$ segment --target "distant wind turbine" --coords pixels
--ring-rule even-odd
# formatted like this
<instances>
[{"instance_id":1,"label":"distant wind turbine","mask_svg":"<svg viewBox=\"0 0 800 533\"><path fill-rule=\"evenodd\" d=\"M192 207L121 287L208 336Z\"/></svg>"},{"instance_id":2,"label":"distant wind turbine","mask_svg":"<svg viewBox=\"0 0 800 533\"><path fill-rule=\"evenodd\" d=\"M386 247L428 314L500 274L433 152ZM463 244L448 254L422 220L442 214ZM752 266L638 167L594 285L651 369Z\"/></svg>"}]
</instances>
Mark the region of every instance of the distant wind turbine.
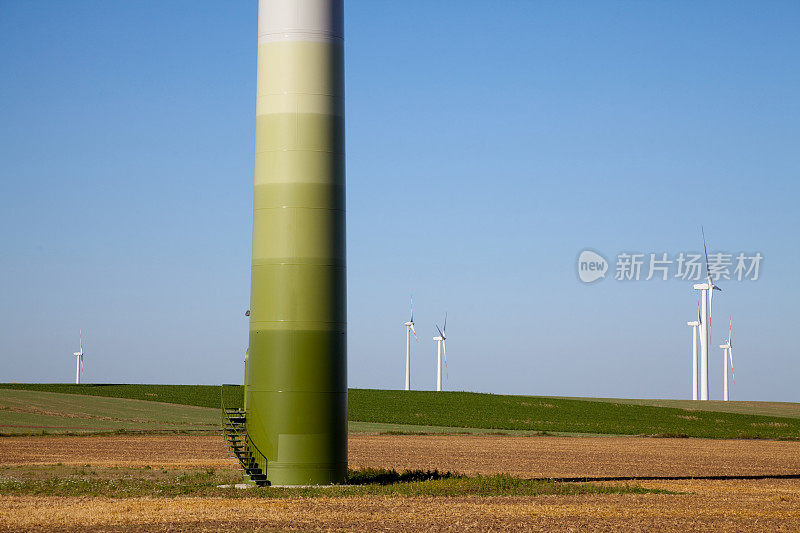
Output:
<instances>
[{"instance_id":1,"label":"distant wind turbine","mask_svg":"<svg viewBox=\"0 0 800 533\"><path fill-rule=\"evenodd\" d=\"M73 355L76 356L76 384L80 384L80 378L83 367L83 355L84 355L82 334L82 330L80 330L80 348L79 352L74 352Z\"/></svg>"},{"instance_id":2,"label":"distant wind turbine","mask_svg":"<svg viewBox=\"0 0 800 533\"><path fill-rule=\"evenodd\" d=\"M444 355L445 372L447 368L446 357L446 333L447 313L445 317L443 329L440 329L437 323L436 327L439 334L438 336L433 338L433 340L437 341L437 391L441 391L441 385L442 355Z\"/></svg>"},{"instance_id":3,"label":"distant wind turbine","mask_svg":"<svg viewBox=\"0 0 800 533\"><path fill-rule=\"evenodd\" d=\"M410 390L411 382L411 368L410 345L410 337L412 333L417 341L419 341L414 328L413 313L413 294L411 300L411 317L409 321L404 324L406 327L407 332L406 339L406 357L405 380L405 390Z\"/></svg>"},{"instance_id":4,"label":"distant wind turbine","mask_svg":"<svg viewBox=\"0 0 800 533\"><path fill-rule=\"evenodd\" d=\"M729 401L728 372L728 361L730 360L731 373L733 378L733 382L735 385L735 375L733 367L732 350L732 317L729 323L729 333L728 337L724 343L719 346L723 349L724 371L724 375L723 386L724 390L723 397L724 401Z\"/></svg>"},{"instance_id":5,"label":"distant wind turbine","mask_svg":"<svg viewBox=\"0 0 800 533\"><path fill-rule=\"evenodd\" d=\"M708 359L708 351L711 328L713 290L721 291L722 289L714 284L711 277L704 230L701 225L701 230L703 238L707 283L694 284L693 289L701 291L701 314L702 322L700 327L701 341L700 386L700 400L709 400Z\"/></svg>"}]
</instances>

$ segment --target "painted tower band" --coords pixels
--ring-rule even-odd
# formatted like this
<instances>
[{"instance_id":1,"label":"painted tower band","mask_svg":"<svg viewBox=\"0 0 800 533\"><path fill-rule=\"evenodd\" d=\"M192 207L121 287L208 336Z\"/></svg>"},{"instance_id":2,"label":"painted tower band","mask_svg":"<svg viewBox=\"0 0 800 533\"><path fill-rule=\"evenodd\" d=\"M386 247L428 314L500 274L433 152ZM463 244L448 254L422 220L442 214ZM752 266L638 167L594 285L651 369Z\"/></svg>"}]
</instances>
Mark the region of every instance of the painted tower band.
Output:
<instances>
[{"instance_id":1,"label":"painted tower band","mask_svg":"<svg viewBox=\"0 0 800 533\"><path fill-rule=\"evenodd\" d=\"M249 347L246 376L247 433L252 442L267 459L267 477L272 484L324 484L344 481L347 469L346 302L345 245L345 184L343 45L343 0L259 0L255 158L255 182Z\"/></svg>"}]
</instances>

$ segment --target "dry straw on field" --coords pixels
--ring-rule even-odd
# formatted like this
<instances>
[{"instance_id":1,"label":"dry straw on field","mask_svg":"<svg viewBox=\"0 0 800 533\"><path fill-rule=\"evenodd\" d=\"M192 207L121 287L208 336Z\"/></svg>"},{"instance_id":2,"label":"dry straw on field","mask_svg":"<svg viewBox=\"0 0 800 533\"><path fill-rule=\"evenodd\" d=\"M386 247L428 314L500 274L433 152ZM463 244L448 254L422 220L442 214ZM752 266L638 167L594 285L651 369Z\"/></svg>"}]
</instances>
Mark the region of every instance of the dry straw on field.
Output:
<instances>
[{"instance_id":1,"label":"dry straw on field","mask_svg":"<svg viewBox=\"0 0 800 533\"><path fill-rule=\"evenodd\" d=\"M523 497L427 497L373 496L369 497L262 499L241 494L236 498L210 497L133 498L13 496L0 494L0 530L33 531L63 530L68 531L161 531L259 529L405 530L416 529L553 531L558 530L615 531L639 530L800 531L800 480L722 481L641 481L643 487L665 489L683 494L594 494ZM483 474L507 472L522 476L777 474L800 473L800 442L736 441L688 439L528 437L485 436L353 436L350 442L350 462L352 467L431 468ZM115 466L183 468L220 466L232 472L235 466L227 456L219 437L155 436L116 436L112 437L37 437L0 439L0 466L6 466L6 474L21 464L89 465L98 469Z\"/></svg>"},{"instance_id":2,"label":"dry straw on field","mask_svg":"<svg viewBox=\"0 0 800 533\"><path fill-rule=\"evenodd\" d=\"M426 529L475 530L528 530L535 531L576 529L591 531L687 530L702 529L721 531L797 531L800 526L800 483L794 481L730 482L689 482L648 482L694 494L664 495L543 496L534 498L502 497L430 498L379 497L334 499L324 498L282 500L194 498L112 500L105 498L86 498L0 497L0 528L13 530L60 529L75 531L113 528L120 531L151 530L211 530L273 528L356 530L360 531Z\"/></svg>"},{"instance_id":3,"label":"dry straw on field","mask_svg":"<svg viewBox=\"0 0 800 533\"><path fill-rule=\"evenodd\" d=\"M467 474L491 474L502 472L524 477L620 476L684 476L785 474L800 473L800 443L787 441L623 438L471 436L402 435L398 436L359 435L351 437L349 443L349 461L352 468L372 467L451 471ZM178 468L224 468L233 466L219 436L151 436L44 437L11 437L0 439L0 465L41 464L91 464L99 466L144 466Z\"/></svg>"}]
</instances>

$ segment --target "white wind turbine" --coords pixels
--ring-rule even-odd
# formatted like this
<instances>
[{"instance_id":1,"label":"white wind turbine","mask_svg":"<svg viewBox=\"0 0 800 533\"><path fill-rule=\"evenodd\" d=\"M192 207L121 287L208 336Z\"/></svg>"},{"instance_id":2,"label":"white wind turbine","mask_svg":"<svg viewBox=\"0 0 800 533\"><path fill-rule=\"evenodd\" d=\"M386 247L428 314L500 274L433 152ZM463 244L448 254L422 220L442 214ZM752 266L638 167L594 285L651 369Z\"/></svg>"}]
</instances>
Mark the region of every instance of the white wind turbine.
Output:
<instances>
[{"instance_id":1,"label":"white wind turbine","mask_svg":"<svg viewBox=\"0 0 800 533\"><path fill-rule=\"evenodd\" d=\"M728 372L728 360L730 360L731 372L733 378L733 382L735 385L735 375L733 367L732 350L732 317L729 323L729 333L728 337L724 343L719 346L723 349L724 371L724 377L723 384L724 390L723 397L724 401L729 401Z\"/></svg>"},{"instance_id":2,"label":"white wind turbine","mask_svg":"<svg viewBox=\"0 0 800 533\"><path fill-rule=\"evenodd\" d=\"M697 357L697 345L698 329L701 325L700 306L699 294L698 296L698 315L697 320L687 322L687 326L692 327L692 400L697 400L698 396L697 391L698 387L697 364L698 364Z\"/></svg>"},{"instance_id":3,"label":"white wind turbine","mask_svg":"<svg viewBox=\"0 0 800 533\"><path fill-rule=\"evenodd\" d=\"M405 390L410 390L411 382L411 370L410 347L410 337L412 333L417 341L419 341L414 328L413 313L413 295L411 298L411 317L409 321L404 324L406 327L407 332L406 339L406 353L405 386Z\"/></svg>"},{"instance_id":4,"label":"white wind turbine","mask_svg":"<svg viewBox=\"0 0 800 533\"><path fill-rule=\"evenodd\" d=\"M444 354L445 371L447 366L446 361L446 329L447 315L446 313L444 323L444 328L440 329L437 324L436 327L439 335L433 338L433 340L437 341L437 385L436 390L441 392L441 385L442 355Z\"/></svg>"},{"instance_id":5,"label":"white wind turbine","mask_svg":"<svg viewBox=\"0 0 800 533\"><path fill-rule=\"evenodd\" d=\"M83 366L83 357L84 353L83 349L82 330L80 330L80 348L79 352L74 352L73 355L76 356L76 384L80 384L80 377Z\"/></svg>"},{"instance_id":6,"label":"white wind turbine","mask_svg":"<svg viewBox=\"0 0 800 533\"><path fill-rule=\"evenodd\" d=\"M700 400L709 400L708 359L708 352L711 324L713 290L721 291L722 289L715 285L712 280L710 273L706 242L704 234L704 229L701 227L703 238L707 283L694 284L693 289L701 291L701 323L700 330L701 350L700 373Z\"/></svg>"}]
</instances>

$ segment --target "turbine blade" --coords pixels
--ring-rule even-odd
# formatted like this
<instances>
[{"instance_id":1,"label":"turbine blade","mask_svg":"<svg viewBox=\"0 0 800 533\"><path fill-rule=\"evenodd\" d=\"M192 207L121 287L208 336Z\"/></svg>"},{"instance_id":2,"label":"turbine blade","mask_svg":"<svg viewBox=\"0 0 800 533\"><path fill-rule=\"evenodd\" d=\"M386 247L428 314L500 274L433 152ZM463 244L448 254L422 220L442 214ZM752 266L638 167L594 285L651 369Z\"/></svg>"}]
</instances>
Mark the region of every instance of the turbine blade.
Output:
<instances>
[{"instance_id":1,"label":"turbine blade","mask_svg":"<svg viewBox=\"0 0 800 533\"><path fill-rule=\"evenodd\" d=\"M707 250L706 241L704 232L704 228L701 224L701 230L703 239L704 251L706 269L708 282L711 286L711 280Z\"/></svg>"},{"instance_id":2,"label":"turbine blade","mask_svg":"<svg viewBox=\"0 0 800 533\"><path fill-rule=\"evenodd\" d=\"M419 341L419 340L415 331L414 326L412 321L410 328L410 329L414 336L417 341L418 343Z\"/></svg>"},{"instance_id":3,"label":"turbine blade","mask_svg":"<svg viewBox=\"0 0 800 533\"><path fill-rule=\"evenodd\" d=\"M731 347L732 345L732 316L730 319L729 326L729 330L728 343Z\"/></svg>"},{"instance_id":4,"label":"turbine blade","mask_svg":"<svg viewBox=\"0 0 800 533\"><path fill-rule=\"evenodd\" d=\"M447 313L446 311L444 322L443 333L446 333L447 315Z\"/></svg>"},{"instance_id":5,"label":"turbine blade","mask_svg":"<svg viewBox=\"0 0 800 533\"><path fill-rule=\"evenodd\" d=\"M732 355L732 346L728 346L728 352L731 368L731 372L733 379L733 384L735 384L735 376L733 360Z\"/></svg>"},{"instance_id":6,"label":"turbine blade","mask_svg":"<svg viewBox=\"0 0 800 533\"><path fill-rule=\"evenodd\" d=\"M712 314L712 310L713 306L712 307L713 295L713 290L709 290L708 293L708 320L709 324L708 325L710 330Z\"/></svg>"},{"instance_id":7,"label":"turbine blade","mask_svg":"<svg viewBox=\"0 0 800 533\"><path fill-rule=\"evenodd\" d=\"M707 333L708 337L707 337L710 342L713 339L712 330L712 313L713 305L712 307L713 295L713 290L710 289L707 291L708 295L708 322L706 326Z\"/></svg>"},{"instance_id":8,"label":"turbine blade","mask_svg":"<svg viewBox=\"0 0 800 533\"><path fill-rule=\"evenodd\" d=\"M438 333L439 331L439 336L443 338L444 338L444 336L441 329L440 329L437 324L436 326Z\"/></svg>"},{"instance_id":9,"label":"turbine blade","mask_svg":"<svg viewBox=\"0 0 800 533\"><path fill-rule=\"evenodd\" d=\"M411 295L411 317L410 322L414 323L413 322L413 295Z\"/></svg>"}]
</instances>

